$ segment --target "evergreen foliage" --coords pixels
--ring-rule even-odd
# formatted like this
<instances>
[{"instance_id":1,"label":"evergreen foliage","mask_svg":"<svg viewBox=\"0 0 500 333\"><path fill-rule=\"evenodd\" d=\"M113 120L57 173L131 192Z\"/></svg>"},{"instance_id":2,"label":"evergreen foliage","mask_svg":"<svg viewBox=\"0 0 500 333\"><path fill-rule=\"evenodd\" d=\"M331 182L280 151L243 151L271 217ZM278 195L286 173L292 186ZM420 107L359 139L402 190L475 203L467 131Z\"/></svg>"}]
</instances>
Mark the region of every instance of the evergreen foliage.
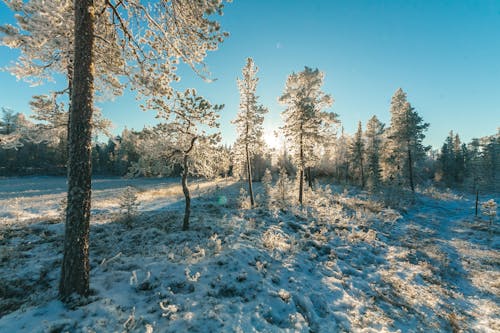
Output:
<instances>
[{"instance_id":1,"label":"evergreen foliage","mask_svg":"<svg viewBox=\"0 0 500 333\"><path fill-rule=\"evenodd\" d=\"M237 80L240 93L240 110L236 118L233 122L236 126L237 132L237 138L233 148L234 152L234 163L235 171L238 175L243 168L247 179L250 204L253 207L255 203L252 182L252 177L253 173L252 166L252 162L257 154L262 153L263 142L262 139L264 115L268 110L258 103L258 98L256 91L258 80L256 76L258 69L255 65L252 58L248 58L245 66L242 72L243 78Z\"/></svg>"},{"instance_id":2,"label":"evergreen foliage","mask_svg":"<svg viewBox=\"0 0 500 333\"><path fill-rule=\"evenodd\" d=\"M380 187L381 183L381 165L380 161L381 157L380 153L382 149L384 130L384 124L380 122L376 116L373 116L368 122L366 126L365 136L366 144L367 175L367 182L368 188L372 191L374 191Z\"/></svg>"},{"instance_id":3,"label":"evergreen foliage","mask_svg":"<svg viewBox=\"0 0 500 333\"><path fill-rule=\"evenodd\" d=\"M127 186L118 197L120 208L120 212L122 215L122 220L125 225L130 228L132 227L132 224L136 216L137 216L139 204L137 194L137 190L131 186Z\"/></svg>"},{"instance_id":4,"label":"evergreen foliage","mask_svg":"<svg viewBox=\"0 0 500 333\"><path fill-rule=\"evenodd\" d=\"M392 97L390 110L391 116L391 124L387 131L387 139L384 153L383 176L385 180L399 187L409 186L412 191L415 191L416 172L418 165L424 160L425 152L430 148L423 145L424 133L430 125L428 123L424 123L422 118L415 110L407 100L407 95L400 87Z\"/></svg>"},{"instance_id":5,"label":"evergreen foliage","mask_svg":"<svg viewBox=\"0 0 500 333\"><path fill-rule=\"evenodd\" d=\"M326 108L330 107L333 103L332 97L321 90L324 78L324 74L317 69L312 69L306 66L303 71L298 73L292 73L287 79L283 94L279 99L280 103L286 105L286 109L282 114L284 122L283 131L285 137L289 145L291 152L292 159L299 175L299 187L298 200L301 205L303 201L303 184L306 168L310 168L316 165L319 160L318 147L325 141L327 136L331 135L331 126L336 120L337 114L322 111Z\"/></svg>"}]
</instances>

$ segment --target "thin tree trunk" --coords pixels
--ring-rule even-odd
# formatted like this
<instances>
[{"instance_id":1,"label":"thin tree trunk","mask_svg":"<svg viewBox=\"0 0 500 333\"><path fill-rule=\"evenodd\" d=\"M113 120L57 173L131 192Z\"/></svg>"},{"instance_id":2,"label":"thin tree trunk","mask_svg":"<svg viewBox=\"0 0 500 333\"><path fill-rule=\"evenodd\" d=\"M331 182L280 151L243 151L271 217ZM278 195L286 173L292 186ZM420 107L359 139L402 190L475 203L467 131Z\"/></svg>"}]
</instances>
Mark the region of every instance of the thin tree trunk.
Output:
<instances>
[{"instance_id":1,"label":"thin tree trunk","mask_svg":"<svg viewBox=\"0 0 500 333\"><path fill-rule=\"evenodd\" d=\"M308 184L311 190L313 189L313 182L312 178L311 167L308 167L307 170Z\"/></svg>"},{"instance_id":2,"label":"thin tree trunk","mask_svg":"<svg viewBox=\"0 0 500 333\"><path fill-rule=\"evenodd\" d=\"M184 155L183 168L184 168L182 176L182 185L183 191L185 198L185 211L183 223L183 230L187 230L189 229L190 207L191 199L189 190L187 185L188 169L188 155Z\"/></svg>"},{"instance_id":3,"label":"thin tree trunk","mask_svg":"<svg viewBox=\"0 0 500 333\"><path fill-rule=\"evenodd\" d=\"M477 188L476 193L475 208L475 215L477 218L478 214L478 209L479 195L479 191Z\"/></svg>"},{"instance_id":4,"label":"thin tree trunk","mask_svg":"<svg viewBox=\"0 0 500 333\"><path fill-rule=\"evenodd\" d=\"M92 55L94 35L94 18L92 14L93 0L75 0L75 32L74 73L71 99L69 132L68 181L68 192L63 261L59 289L59 296L64 300L68 300L70 295L74 293L85 296L89 294L89 230L91 195L91 124L93 102L93 82Z\"/></svg>"},{"instance_id":5,"label":"thin tree trunk","mask_svg":"<svg viewBox=\"0 0 500 333\"><path fill-rule=\"evenodd\" d=\"M183 223L183 230L188 230L189 228L190 209L191 199L189 189L187 185L187 179L189 172L189 166L188 164L189 154L193 148L197 138L196 136L191 139L190 147L184 152L183 161L183 166L182 183L183 193L185 197L185 211Z\"/></svg>"},{"instance_id":6,"label":"thin tree trunk","mask_svg":"<svg viewBox=\"0 0 500 333\"><path fill-rule=\"evenodd\" d=\"M409 177L410 185L412 192L415 192L414 186L413 175L413 170L412 159L411 150L412 149L408 148L408 155L409 173Z\"/></svg>"},{"instance_id":7,"label":"thin tree trunk","mask_svg":"<svg viewBox=\"0 0 500 333\"><path fill-rule=\"evenodd\" d=\"M255 204L254 201L253 191L252 180L251 163L249 153L248 144L246 144L245 147L246 158L247 170L247 178L248 182L249 192L251 207L254 207Z\"/></svg>"},{"instance_id":8,"label":"thin tree trunk","mask_svg":"<svg viewBox=\"0 0 500 333\"><path fill-rule=\"evenodd\" d=\"M361 155L360 162L360 169L361 173L360 171L361 177L361 188L364 189L365 185L364 170L363 163L363 159Z\"/></svg>"},{"instance_id":9,"label":"thin tree trunk","mask_svg":"<svg viewBox=\"0 0 500 333\"><path fill-rule=\"evenodd\" d=\"M304 171L302 168L299 173L299 202L301 206L303 202L303 187L304 175Z\"/></svg>"},{"instance_id":10,"label":"thin tree trunk","mask_svg":"<svg viewBox=\"0 0 500 333\"><path fill-rule=\"evenodd\" d=\"M346 163L345 166L345 184L348 184L349 182L349 163Z\"/></svg>"},{"instance_id":11,"label":"thin tree trunk","mask_svg":"<svg viewBox=\"0 0 500 333\"><path fill-rule=\"evenodd\" d=\"M305 164L304 159L303 144L304 146L303 139L303 126L301 122L300 129L300 162L299 183L299 204L302 205L303 201L303 190L304 170L304 166Z\"/></svg>"}]
</instances>

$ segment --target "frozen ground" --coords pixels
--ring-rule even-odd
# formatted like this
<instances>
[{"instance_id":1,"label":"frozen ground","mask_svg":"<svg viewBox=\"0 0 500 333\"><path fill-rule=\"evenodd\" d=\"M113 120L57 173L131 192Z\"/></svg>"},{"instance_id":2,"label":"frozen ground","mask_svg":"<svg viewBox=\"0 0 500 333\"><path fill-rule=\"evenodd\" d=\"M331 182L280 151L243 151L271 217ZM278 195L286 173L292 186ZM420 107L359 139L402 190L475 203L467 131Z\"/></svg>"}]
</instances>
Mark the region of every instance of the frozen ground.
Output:
<instances>
[{"instance_id":1,"label":"frozen ground","mask_svg":"<svg viewBox=\"0 0 500 333\"><path fill-rule=\"evenodd\" d=\"M308 193L311 207L303 210L295 208L285 211L264 208L240 209L237 200L240 184L230 181L197 182L194 187L192 230L181 232L183 202L177 179L143 180L101 179L94 183L94 218L91 230L91 296L66 306L56 299L64 227L57 219L57 209L65 187L64 180L59 178L0 179L0 332L315 332L500 332L500 234L497 220L492 227L486 221L473 219L473 202L466 198L432 192L418 194L413 205L391 210L359 193L318 191L315 195ZM117 194L125 185L134 185L140 190L141 212L130 229L117 222Z\"/></svg>"}]
</instances>

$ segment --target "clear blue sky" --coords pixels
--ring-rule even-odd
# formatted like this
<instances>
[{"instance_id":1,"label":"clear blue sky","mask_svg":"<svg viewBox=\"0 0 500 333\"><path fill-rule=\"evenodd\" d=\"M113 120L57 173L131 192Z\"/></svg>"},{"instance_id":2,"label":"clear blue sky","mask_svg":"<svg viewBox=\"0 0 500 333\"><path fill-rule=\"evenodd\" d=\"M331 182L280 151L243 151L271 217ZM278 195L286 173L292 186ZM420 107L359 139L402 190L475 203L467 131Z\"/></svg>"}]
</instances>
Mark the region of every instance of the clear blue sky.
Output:
<instances>
[{"instance_id":1,"label":"clear blue sky","mask_svg":"<svg viewBox=\"0 0 500 333\"><path fill-rule=\"evenodd\" d=\"M236 82L247 57L252 56L260 69L258 91L262 103L270 109L265 125L268 129L281 125L280 113L284 108L276 102L283 89L286 78L291 72L302 70L305 65L324 71L326 76L324 90L335 98L335 102L331 110L337 113L348 133L354 132L359 119L364 123L374 114L387 124L390 118L389 105L392 94L400 86L407 92L409 101L430 125L425 142L439 148L450 130L457 131L466 142L475 137L494 134L500 125L500 1L486 0L473 1L451 0L416 1L410 0L391 1L271 0L234 0L226 9L221 21L223 28L231 34L218 51L208 54L207 63L217 81L208 84L188 71L182 71L182 87L194 87L212 102L225 104L221 119L223 137L226 144L234 141L235 131L230 122L237 114L239 99ZM115 101L102 104L104 115L113 121L117 134L125 127L139 129L154 122L154 115L138 111L133 94L129 93ZM33 88L4 72L0 72L0 106L10 107L20 112L29 112L28 102L31 95L49 91L51 85ZM0 66L5 66L17 56L16 52L0 46ZM0 6L0 23L12 22L12 15L2 2Z\"/></svg>"}]
</instances>

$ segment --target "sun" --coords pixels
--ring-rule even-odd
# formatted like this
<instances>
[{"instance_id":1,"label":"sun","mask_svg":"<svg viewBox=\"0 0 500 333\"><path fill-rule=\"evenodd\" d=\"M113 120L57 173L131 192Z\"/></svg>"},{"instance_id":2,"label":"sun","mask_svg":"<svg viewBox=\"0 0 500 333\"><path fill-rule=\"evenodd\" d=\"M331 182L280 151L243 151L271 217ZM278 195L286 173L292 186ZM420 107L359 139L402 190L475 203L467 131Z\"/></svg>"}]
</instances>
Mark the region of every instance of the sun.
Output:
<instances>
[{"instance_id":1,"label":"sun","mask_svg":"<svg viewBox=\"0 0 500 333\"><path fill-rule=\"evenodd\" d=\"M281 147L282 143L282 137L278 130L269 129L265 129L263 135L263 137L264 141L269 148L274 149L278 149Z\"/></svg>"}]
</instances>

